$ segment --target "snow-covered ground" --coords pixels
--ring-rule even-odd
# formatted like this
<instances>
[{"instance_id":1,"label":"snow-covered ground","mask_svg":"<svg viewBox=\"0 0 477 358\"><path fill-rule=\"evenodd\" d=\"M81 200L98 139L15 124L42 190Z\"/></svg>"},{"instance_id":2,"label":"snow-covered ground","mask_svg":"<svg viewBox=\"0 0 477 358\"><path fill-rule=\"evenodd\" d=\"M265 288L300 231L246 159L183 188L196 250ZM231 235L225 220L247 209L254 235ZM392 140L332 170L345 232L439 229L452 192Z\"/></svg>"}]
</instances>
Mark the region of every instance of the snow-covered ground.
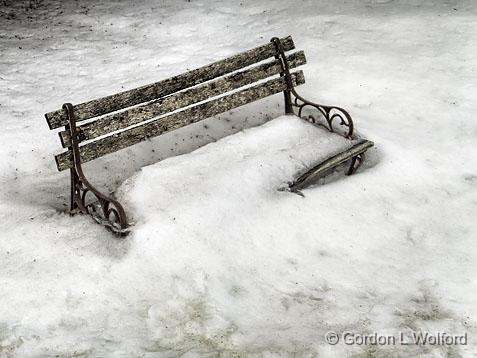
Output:
<instances>
[{"instance_id":1,"label":"snow-covered ground","mask_svg":"<svg viewBox=\"0 0 477 358\"><path fill-rule=\"evenodd\" d=\"M477 121L477 6L471 1L374 1L140 1L130 2L44 1L29 11L27 1L6 0L0 7L0 357L108 357L245 356L467 357L477 355L477 223ZM274 189L311 157L295 118L281 118L221 140L189 154L193 149L280 115L283 110L281 94L103 158L84 167L92 182L107 191L117 190L137 224L127 239L117 239L87 217L66 215L68 197L68 173L57 173L53 157L60 149L57 135L48 130L43 113L59 108L64 101L76 103L165 78L288 34L292 34L298 49L304 49L309 63L304 67L307 84L298 89L305 97L327 104L338 104L349 110L360 133L377 143L366 166L353 177L337 177L329 182L304 191L305 197ZM364 345L326 344L326 331L389 334L413 330L469 335L466 346Z\"/></svg>"}]
</instances>

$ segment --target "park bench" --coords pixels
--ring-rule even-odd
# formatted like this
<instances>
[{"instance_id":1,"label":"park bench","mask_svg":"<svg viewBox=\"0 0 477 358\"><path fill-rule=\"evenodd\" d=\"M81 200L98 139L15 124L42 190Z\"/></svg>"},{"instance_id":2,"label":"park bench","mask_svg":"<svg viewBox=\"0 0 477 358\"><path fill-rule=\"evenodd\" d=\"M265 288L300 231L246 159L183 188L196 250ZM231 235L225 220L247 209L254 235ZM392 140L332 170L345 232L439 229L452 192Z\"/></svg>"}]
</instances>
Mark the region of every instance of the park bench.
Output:
<instances>
[{"instance_id":1,"label":"park bench","mask_svg":"<svg viewBox=\"0 0 477 358\"><path fill-rule=\"evenodd\" d=\"M273 37L269 43L179 75L155 83L75 105L66 102L61 109L45 114L50 129L64 128L59 132L61 144L65 151L55 156L58 171L71 170L71 196L70 205L71 213L79 212L89 214L97 221L119 234L126 234L128 223L124 209L117 200L100 192L87 180L82 168L82 164L162 134L205 119L280 92L284 92L285 114L295 114L317 124L326 126L331 132L336 131L350 139L350 146L342 152L334 154L324 161L314 166L289 183L289 190L298 191L340 164L351 161L347 174L352 174L362 162L364 152L374 144L364 139L356 139L352 120L348 112L339 107L316 104L305 99L296 92L295 87L306 82L302 71L289 71L306 63L304 51L285 54L295 48L293 39L289 36L281 39ZM311 109L319 116L304 114Z\"/></svg>"}]
</instances>

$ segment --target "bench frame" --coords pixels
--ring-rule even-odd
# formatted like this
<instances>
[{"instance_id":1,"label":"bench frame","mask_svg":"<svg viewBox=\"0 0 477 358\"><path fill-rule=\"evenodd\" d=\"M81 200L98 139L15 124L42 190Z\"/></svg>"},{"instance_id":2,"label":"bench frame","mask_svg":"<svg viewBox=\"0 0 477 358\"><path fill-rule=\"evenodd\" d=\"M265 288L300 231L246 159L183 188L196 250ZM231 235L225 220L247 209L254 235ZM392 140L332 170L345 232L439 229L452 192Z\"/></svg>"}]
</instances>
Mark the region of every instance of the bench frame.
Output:
<instances>
[{"instance_id":1,"label":"bench frame","mask_svg":"<svg viewBox=\"0 0 477 358\"><path fill-rule=\"evenodd\" d=\"M77 135L76 122L72 103L65 103L62 108L66 112L69 123L65 128L70 133L71 141L71 147L69 147L73 154L74 167L70 169L71 184L70 205L70 213L74 214L79 211L80 213L89 214L99 223L116 233L122 235L127 233L127 219L125 211L121 204L114 199L102 193L89 183L82 169ZM97 201L87 204L86 198L89 191L96 197Z\"/></svg>"},{"instance_id":2,"label":"bench frame","mask_svg":"<svg viewBox=\"0 0 477 358\"><path fill-rule=\"evenodd\" d=\"M128 231L128 222L124 208L118 201L96 189L87 179L82 168L82 160L80 150L80 133L77 129L74 107L71 103L66 103L61 107L67 119L65 130L69 136L68 150L72 152L72 165L70 169L71 184L70 201L70 214L81 213L91 215L97 222L105 226L118 235L125 235ZM324 125L330 132L335 132L335 124L340 126L345 130L338 133L349 139L354 139L354 125L351 117L347 111L337 106L326 106L306 100L296 92L292 75L290 71L290 66L284 48L280 39L275 37L270 40L274 47L276 52L274 56L279 62L281 70L280 77L284 77L286 84L286 88L283 92L284 96L286 114L295 114L301 118L304 109L310 107L315 109L326 120L326 124L319 123L311 114L305 119L317 125ZM333 156L304 173L297 179L289 184L289 191L300 193L300 189L304 188L328 171L345 162L351 160L347 175L353 174L364 161L364 152L373 145L371 141L364 141L354 146L347 151ZM86 198L92 194L97 200L90 202ZM46 115L47 121L54 111ZM52 124L48 122L52 129Z\"/></svg>"},{"instance_id":3,"label":"bench frame","mask_svg":"<svg viewBox=\"0 0 477 358\"><path fill-rule=\"evenodd\" d=\"M270 40L274 45L277 52L276 58L280 60L282 71L280 75L286 77L287 88L284 92L285 110L285 114L294 114L315 124L321 125L315 116L310 115L306 118L301 117L305 107L310 107L316 109L326 121L326 127L331 132L335 132L334 126L336 120L340 126L345 127L345 133L338 133L349 139L354 139L354 123L349 113L341 107L335 106L328 106L312 102L299 95L293 85L289 65L283 47L279 38L274 37ZM310 185L329 171L339 165L345 162L351 157L350 165L345 175L352 175L363 164L365 151L374 145L371 141L363 140L346 151L333 156L313 167L305 172L292 182L289 183L289 190L301 194L300 190Z\"/></svg>"}]
</instances>

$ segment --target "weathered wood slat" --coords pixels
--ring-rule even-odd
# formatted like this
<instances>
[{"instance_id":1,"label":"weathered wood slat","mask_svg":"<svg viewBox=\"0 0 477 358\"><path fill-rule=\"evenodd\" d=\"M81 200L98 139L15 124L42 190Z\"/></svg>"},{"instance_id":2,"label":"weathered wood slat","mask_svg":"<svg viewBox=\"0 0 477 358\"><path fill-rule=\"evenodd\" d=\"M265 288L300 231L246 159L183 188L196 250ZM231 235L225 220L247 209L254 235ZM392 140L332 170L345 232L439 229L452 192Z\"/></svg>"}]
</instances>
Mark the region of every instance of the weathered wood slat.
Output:
<instances>
[{"instance_id":1,"label":"weathered wood slat","mask_svg":"<svg viewBox=\"0 0 477 358\"><path fill-rule=\"evenodd\" d=\"M279 77L259 84L197 105L179 112L168 115L147 123L80 146L80 155L83 163L130 146L150 138L199 121L235 108L282 91L287 88L284 77ZM71 151L67 151L55 156L57 166L60 171L70 168L72 165L72 155ZM303 72L299 71L292 74L293 82L295 86L305 83Z\"/></svg>"},{"instance_id":2,"label":"weathered wood slat","mask_svg":"<svg viewBox=\"0 0 477 358\"><path fill-rule=\"evenodd\" d=\"M368 140L362 140L348 149L329 158L308 170L294 181L289 187L291 191L297 191L302 189L310 185L315 184L320 177L329 170L341 164L355 156L359 154L363 153L368 149L374 145L374 143Z\"/></svg>"},{"instance_id":3,"label":"weathered wood slat","mask_svg":"<svg viewBox=\"0 0 477 358\"><path fill-rule=\"evenodd\" d=\"M90 140L153 118L205 100L207 99L250 84L277 74L282 70L278 59L238 72L234 73L182 92L177 92L171 95L137 107L130 108L122 112L111 114L94 121L81 126L77 127L79 141ZM290 68L295 68L306 63L305 56L303 50L287 56ZM63 148L65 148L71 145L70 136L69 131L63 131L59 133Z\"/></svg>"},{"instance_id":4,"label":"weathered wood slat","mask_svg":"<svg viewBox=\"0 0 477 358\"><path fill-rule=\"evenodd\" d=\"M153 100L195 85L199 84L269 58L275 55L276 51L273 44L269 43L233 56L173 77L151 84L105 97L78 104L74 106L74 110L77 121L79 121L102 115L141 103ZM50 112L45 115L50 129L58 128L67 124L67 119L65 113L61 109L56 111ZM286 52L295 48L291 35L280 40Z\"/></svg>"}]
</instances>

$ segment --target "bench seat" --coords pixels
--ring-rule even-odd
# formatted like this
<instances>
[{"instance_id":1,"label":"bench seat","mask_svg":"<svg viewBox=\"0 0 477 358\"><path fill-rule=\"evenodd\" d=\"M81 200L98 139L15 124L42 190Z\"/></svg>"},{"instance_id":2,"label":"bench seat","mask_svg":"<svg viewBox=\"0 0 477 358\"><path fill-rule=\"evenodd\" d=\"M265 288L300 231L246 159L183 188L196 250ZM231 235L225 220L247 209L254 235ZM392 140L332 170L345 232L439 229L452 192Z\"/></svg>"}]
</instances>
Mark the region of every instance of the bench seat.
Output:
<instances>
[{"instance_id":1,"label":"bench seat","mask_svg":"<svg viewBox=\"0 0 477 358\"><path fill-rule=\"evenodd\" d=\"M173 216L196 205L203 205L204 201L227 200L216 204L217 210L239 210L242 201L246 201L248 197L263 195L281 196L286 195L279 189L288 188L290 180L308 172L319 164L336 155L364 142L359 139L349 140L335 133L330 133L326 128L314 125L294 115L284 115L257 127L247 129L209 144L190 153L170 158L142 168L139 173L124 182L117 192L117 196L124 205L127 214L135 221L143 221L148 213L162 211L167 216L169 212ZM161 198L158 202L150 198Z\"/></svg>"}]
</instances>

